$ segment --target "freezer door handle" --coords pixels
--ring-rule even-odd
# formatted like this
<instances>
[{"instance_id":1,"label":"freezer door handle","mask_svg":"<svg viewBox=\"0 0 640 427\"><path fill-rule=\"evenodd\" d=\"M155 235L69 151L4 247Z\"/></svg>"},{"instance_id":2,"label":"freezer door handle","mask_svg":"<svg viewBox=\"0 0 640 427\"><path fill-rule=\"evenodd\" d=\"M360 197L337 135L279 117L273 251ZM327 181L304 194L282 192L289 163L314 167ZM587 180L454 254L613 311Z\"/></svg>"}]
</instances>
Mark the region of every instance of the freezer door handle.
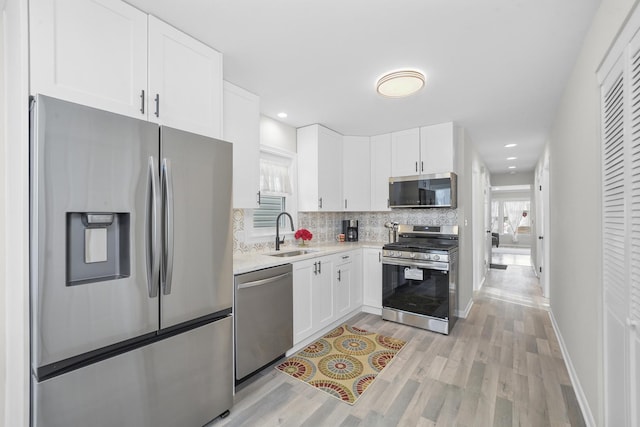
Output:
<instances>
[{"instance_id":1,"label":"freezer door handle","mask_svg":"<svg viewBox=\"0 0 640 427\"><path fill-rule=\"evenodd\" d=\"M158 235L158 217L157 200L158 174L156 173L155 160L153 156L149 156L148 161L147 193L146 202L146 214L145 216L147 223L145 227L146 233L146 256L147 278L148 293L150 298L154 298L158 296L159 252L158 244L159 240Z\"/></svg>"},{"instance_id":2,"label":"freezer door handle","mask_svg":"<svg viewBox=\"0 0 640 427\"><path fill-rule=\"evenodd\" d=\"M163 266L162 280L163 294L167 295L171 293L172 274L174 251L174 237L173 184L170 161L165 157L162 162L162 172L163 204L163 261L162 268Z\"/></svg>"}]
</instances>

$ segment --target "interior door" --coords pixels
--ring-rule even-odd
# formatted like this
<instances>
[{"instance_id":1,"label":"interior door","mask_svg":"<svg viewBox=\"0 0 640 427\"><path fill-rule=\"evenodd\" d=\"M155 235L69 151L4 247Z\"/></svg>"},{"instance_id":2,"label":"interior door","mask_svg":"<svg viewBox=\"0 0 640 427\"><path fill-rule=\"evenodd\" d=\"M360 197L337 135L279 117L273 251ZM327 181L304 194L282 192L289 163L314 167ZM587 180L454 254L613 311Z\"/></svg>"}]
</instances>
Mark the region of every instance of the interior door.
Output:
<instances>
[{"instance_id":1,"label":"interior door","mask_svg":"<svg viewBox=\"0 0 640 427\"><path fill-rule=\"evenodd\" d=\"M232 304L233 279L232 268L232 144L163 126L161 130L161 159L163 203L163 266L161 276L161 328L166 328L229 308Z\"/></svg>"},{"instance_id":2,"label":"interior door","mask_svg":"<svg viewBox=\"0 0 640 427\"><path fill-rule=\"evenodd\" d=\"M32 171L31 188L32 206L31 261L32 353L33 363L38 367L155 331L158 327L158 300L150 295L154 290L148 265L148 232L150 225L147 216L150 206L155 163L159 157L158 128L154 124L38 95L32 112ZM107 226L86 223L88 214L111 214L117 223ZM109 240L110 232L119 229L116 240Z\"/></svg>"}]
</instances>

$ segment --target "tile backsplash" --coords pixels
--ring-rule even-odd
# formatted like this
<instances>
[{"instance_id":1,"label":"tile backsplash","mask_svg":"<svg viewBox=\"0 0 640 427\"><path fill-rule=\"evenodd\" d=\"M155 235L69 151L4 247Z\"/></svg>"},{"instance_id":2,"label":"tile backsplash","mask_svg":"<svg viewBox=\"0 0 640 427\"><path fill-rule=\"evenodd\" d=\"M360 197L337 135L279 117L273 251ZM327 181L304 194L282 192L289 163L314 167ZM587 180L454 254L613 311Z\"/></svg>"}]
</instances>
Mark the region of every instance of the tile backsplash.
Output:
<instances>
[{"instance_id":1,"label":"tile backsplash","mask_svg":"<svg viewBox=\"0 0 640 427\"><path fill-rule=\"evenodd\" d=\"M337 234L341 233L341 221L347 219L354 219L359 221L359 241L372 242L388 242L388 229L383 226L386 222L395 221L401 224L438 225L458 225L457 210L453 209L397 209L389 212L299 212L295 229L306 228L314 234L313 243L325 243L334 242ZM275 248L274 241L252 243L241 241L245 227L245 217L244 210L233 209L233 230L234 236L233 249L234 253L245 253L258 252Z\"/></svg>"}]
</instances>

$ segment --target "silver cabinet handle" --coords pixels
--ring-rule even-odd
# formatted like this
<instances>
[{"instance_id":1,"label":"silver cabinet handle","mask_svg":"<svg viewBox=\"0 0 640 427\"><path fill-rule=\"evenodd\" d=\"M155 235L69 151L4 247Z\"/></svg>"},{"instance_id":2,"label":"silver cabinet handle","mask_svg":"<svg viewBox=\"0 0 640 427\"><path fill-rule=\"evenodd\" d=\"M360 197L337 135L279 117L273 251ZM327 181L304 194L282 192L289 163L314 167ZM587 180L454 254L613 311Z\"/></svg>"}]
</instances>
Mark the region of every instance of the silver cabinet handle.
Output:
<instances>
[{"instance_id":1,"label":"silver cabinet handle","mask_svg":"<svg viewBox=\"0 0 640 427\"><path fill-rule=\"evenodd\" d=\"M381 253L379 250L378 254L379 256L379 262L381 262Z\"/></svg>"},{"instance_id":2,"label":"silver cabinet handle","mask_svg":"<svg viewBox=\"0 0 640 427\"><path fill-rule=\"evenodd\" d=\"M318 261L318 274L321 274L321 261Z\"/></svg>"},{"instance_id":3,"label":"silver cabinet handle","mask_svg":"<svg viewBox=\"0 0 640 427\"><path fill-rule=\"evenodd\" d=\"M343 260L348 259L349 259L350 256L349 255L346 255L342 256L342 258Z\"/></svg>"},{"instance_id":4,"label":"silver cabinet handle","mask_svg":"<svg viewBox=\"0 0 640 427\"><path fill-rule=\"evenodd\" d=\"M425 171L424 170L424 163L425 162L421 161L421 172Z\"/></svg>"},{"instance_id":5,"label":"silver cabinet handle","mask_svg":"<svg viewBox=\"0 0 640 427\"><path fill-rule=\"evenodd\" d=\"M267 278L249 282L243 283L237 285L237 289L242 289L254 287L263 285L275 282L281 279L291 276L291 273L285 273L283 274Z\"/></svg>"},{"instance_id":6,"label":"silver cabinet handle","mask_svg":"<svg viewBox=\"0 0 640 427\"><path fill-rule=\"evenodd\" d=\"M415 171L418 172L418 163L416 160L415 165Z\"/></svg>"},{"instance_id":7,"label":"silver cabinet handle","mask_svg":"<svg viewBox=\"0 0 640 427\"><path fill-rule=\"evenodd\" d=\"M141 106L140 110L141 114L145 114L145 89L141 90L140 99L141 97Z\"/></svg>"},{"instance_id":8,"label":"silver cabinet handle","mask_svg":"<svg viewBox=\"0 0 640 427\"><path fill-rule=\"evenodd\" d=\"M155 160L153 156L149 156L148 161L147 191L145 221L146 262L148 294L150 298L154 298L158 296L159 251L158 248L158 230L157 181L158 177L155 170Z\"/></svg>"},{"instance_id":9,"label":"silver cabinet handle","mask_svg":"<svg viewBox=\"0 0 640 427\"><path fill-rule=\"evenodd\" d=\"M322 198L321 196L319 199L319 208L322 208L323 203Z\"/></svg>"},{"instance_id":10,"label":"silver cabinet handle","mask_svg":"<svg viewBox=\"0 0 640 427\"><path fill-rule=\"evenodd\" d=\"M346 210L348 205L347 204L347 199L345 199L345 204L344 202L345 207L344 205L345 208Z\"/></svg>"},{"instance_id":11,"label":"silver cabinet handle","mask_svg":"<svg viewBox=\"0 0 640 427\"><path fill-rule=\"evenodd\" d=\"M387 199L387 208L390 208L390 199Z\"/></svg>"},{"instance_id":12,"label":"silver cabinet handle","mask_svg":"<svg viewBox=\"0 0 640 427\"><path fill-rule=\"evenodd\" d=\"M261 204L261 191L258 191L257 194L257 205L260 206Z\"/></svg>"},{"instance_id":13,"label":"silver cabinet handle","mask_svg":"<svg viewBox=\"0 0 640 427\"><path fill-rule=\"evenodd\" d=\"M162 168L161 172L163 193L163 212L164 216L163 220L164 232L163 263L162 268L163 272L162 277L163 294L166 295L171 293L172 274L173 264L174 250L173 246L174 242L174 224L173 197L172 178L170 162L168 159L164 158L162 162Z\"/></svg>"},{"instance_id":14,"label":"silver cabinet handle","mask_svg":"<svg viewBox=\"0 0 640 427\"><path fill-rule=\"evenodd\" d=\"M156 117L159 117L159 94L156 94L155 99L156 108L155 113L154 113Z\"/></svg>"},{"instance_id":15,"label":"silver cabinet handle","mask_svg":"<svg viewBox=\"0 0 640 427\"><path fill-rule=\"evenodd\" d=\"M341 281L341 270L338 270L338 275L337 280L340 281Z\"/></svg>"},{"instance_id":16,"label":"silver cabinet handle","mask_svg":"<svg viewBox=\"0 0 640 427\"><path fill-rule=\"evenodd\" d=\"M317 266L317 262L314 262L314 275L317 275L318 270Z\"/></svg>"}]
</instances>

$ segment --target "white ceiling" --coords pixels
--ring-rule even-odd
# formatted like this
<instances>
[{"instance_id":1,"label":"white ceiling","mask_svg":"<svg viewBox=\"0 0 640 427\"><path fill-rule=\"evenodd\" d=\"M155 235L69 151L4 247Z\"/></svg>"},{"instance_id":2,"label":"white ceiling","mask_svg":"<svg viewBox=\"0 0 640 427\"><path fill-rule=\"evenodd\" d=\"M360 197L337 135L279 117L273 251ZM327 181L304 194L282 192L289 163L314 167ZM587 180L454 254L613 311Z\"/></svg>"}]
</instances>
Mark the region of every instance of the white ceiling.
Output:
<instances>
[{"instance_id":1,"label":"white ceiling","mask_svg":"<svg viewBox=\"0 0 640 427\"><path fill-rule=\"evenodd\" d=\"M280 111L288 112L288 119L277 119L294 127L319 123L345 135L373 135L452 120L465 128L491 172L503 173L511 163L520 171L532 171L543 148L556 108L588 27L600 0L204 0L126 0L131 4L179 28L223 53L225 79L260 96L262 114L275 118ZM382 73L404 67L418 68L427 74L427 85L418 94L402 99L385 99L375 93L374 83ZM506 143L518 143L516 148L504 149ZM515 162L505 160L510 155L519 157Z\"/></svg>"}]
</instances>

